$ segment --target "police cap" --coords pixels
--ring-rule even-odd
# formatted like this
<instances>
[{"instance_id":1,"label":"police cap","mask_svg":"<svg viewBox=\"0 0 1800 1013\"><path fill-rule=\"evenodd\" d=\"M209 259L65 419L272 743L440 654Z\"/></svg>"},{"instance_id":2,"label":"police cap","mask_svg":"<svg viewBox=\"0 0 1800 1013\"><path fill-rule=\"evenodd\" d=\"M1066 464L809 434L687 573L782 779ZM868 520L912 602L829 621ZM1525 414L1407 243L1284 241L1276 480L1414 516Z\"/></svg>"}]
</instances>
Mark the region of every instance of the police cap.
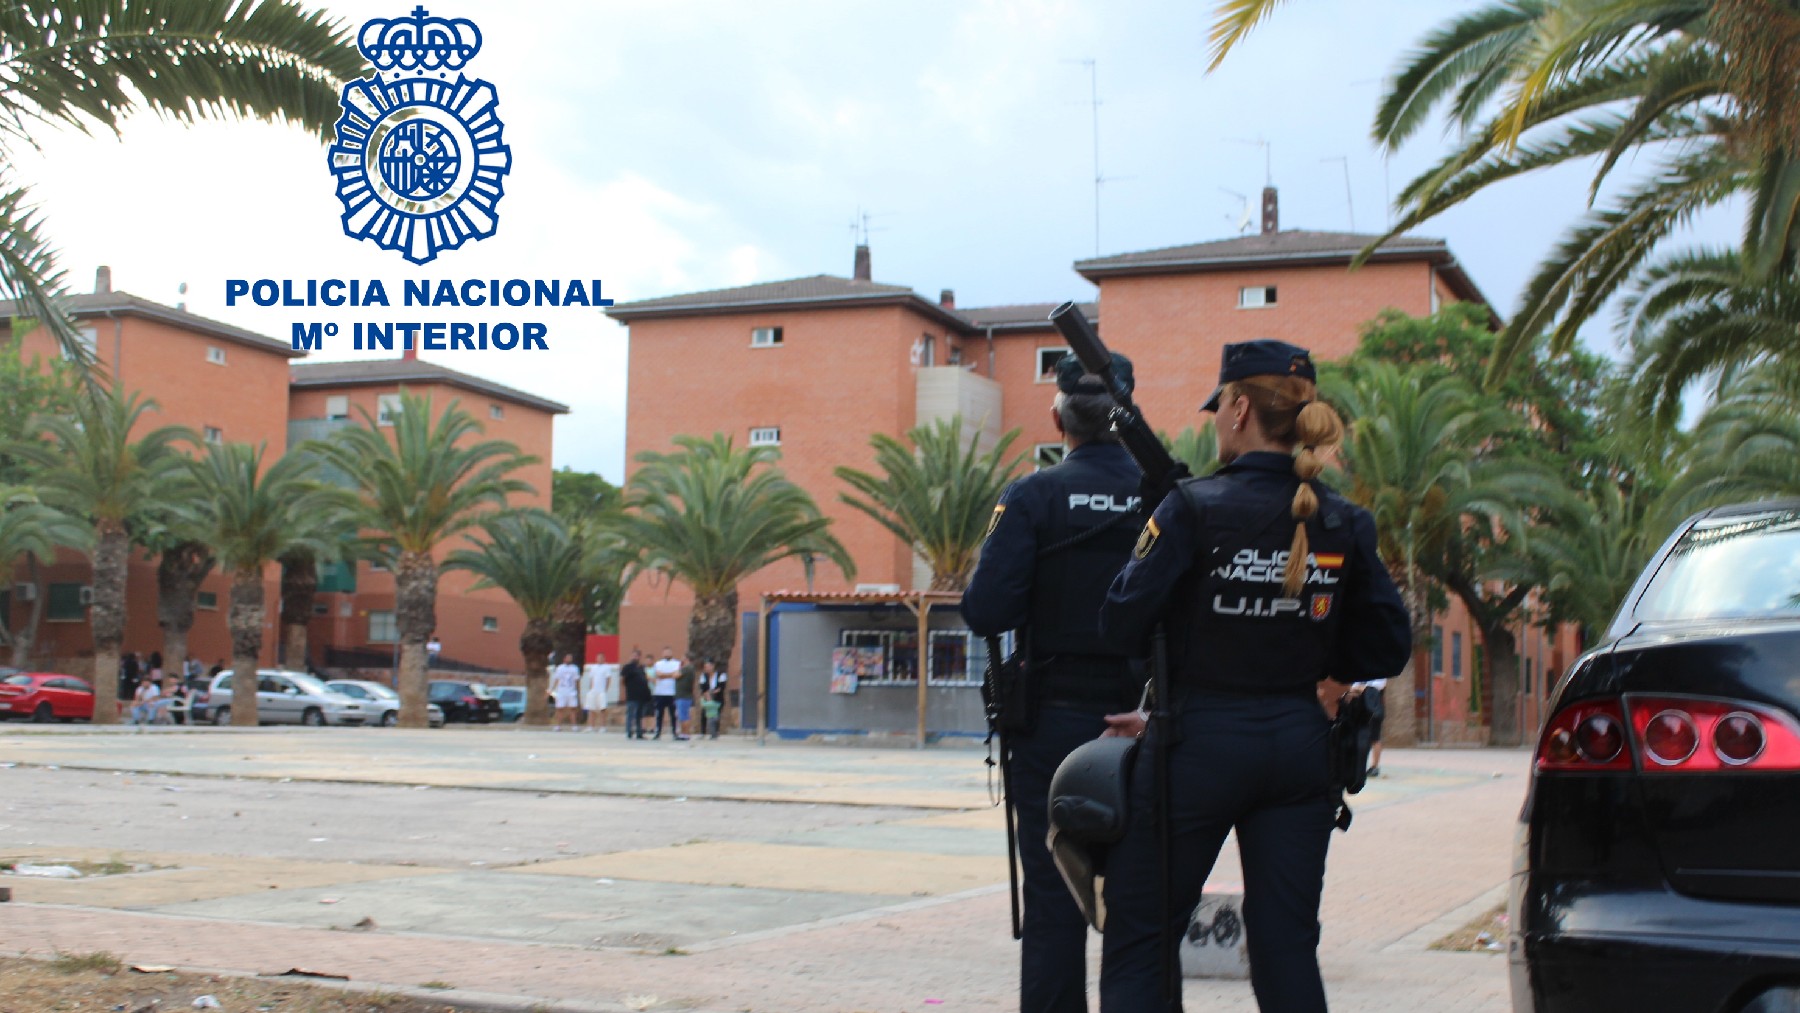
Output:
<instances>
[{"instance_id":1,"label":"police cap","mask_svg":"<svg viewBox=\"0 0 1800 1013\"><path fill-rule=\"evenodd\" d=\"M1308 350L1292 344L1272 339L1259 339L1252 341L1225 345L1218 387L1199 410L1206 412L1218 412L1224 385L1230 382L1263 375L1292 375L1316 382L1316 372Z\"/></svg>"},{"instance_id":2,"label":"police cap","mask_svg":"<svg viewBox=\"0 0 1800 1013\"><path fill-rule=\"evenodd\" d=\"M1110 393L1096 375L1087 372L1085 367L1073 353L1065 353L1055 364L1057 390L1067 394L1083 394ZM1125 355L1113 351L1111 358L1113 373L1129 395L1134 389L1133 365Z\"/></svg>"}]
</instances>

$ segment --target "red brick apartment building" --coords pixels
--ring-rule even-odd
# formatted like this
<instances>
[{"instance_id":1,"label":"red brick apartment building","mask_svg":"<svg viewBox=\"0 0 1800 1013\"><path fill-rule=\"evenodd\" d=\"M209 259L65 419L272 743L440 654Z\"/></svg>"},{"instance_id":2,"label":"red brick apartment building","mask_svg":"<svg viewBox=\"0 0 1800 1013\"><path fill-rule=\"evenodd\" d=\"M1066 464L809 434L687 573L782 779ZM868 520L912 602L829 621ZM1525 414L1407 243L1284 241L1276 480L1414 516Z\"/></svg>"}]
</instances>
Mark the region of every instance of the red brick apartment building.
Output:
<instances>
[{"instance_id":1,"label":"red brick apartment building","mask_svg":"<svg viewBox=\"0 0 1800 1013\"><path fill-rule=\"evenodd\" d=\"M669 449L674 435L725 432L742 444L778 444L787 475L810 491L859 567L854 584L924 588L927 577L898 538L841 502L834 466L873 467L872 433L900 436L916 424L957 413L992 438L1016 427L1039 465L1060 458L1061 447L1050 417L1050 367L1067 349L1046 318L1054 303L960 309L949 289L933 302L907 288L873 282L868 248L858 247L852 277L818 276L627 303L606 311L630 327L628 469L639 451ZM1400 236L1354 272L1347 267L1373 236L1277 229L1270 192L1262 234L1080 261L1073 269L1100 289L1098 301L1081 307L1112 347L1136 360L1137 400L1154 424L1171 433L1202 423L1197 406L1214 384L1223 344L1267 337L1290 340L1329 360L1354 351L1362 324L1389 308L1424 316L1450 301L1486 301L1442 240ZM1433 621L1440 632L1429 655L1431 732L1438 742L1482 739L1469 699L1478 640L1459 603ZM621 643L647 649L684 643L690 597L684 587L646 579L629 588L620 616ZM1528 628L1518 644L1530 688L1522 720L1534 723L1548 686L1579 649L1571 628L1553 636ZM788 561L760 571L739 588L743 608L753 610L761 593L807 586L801 562ZM821 592L853 590L834 570L820 566L812 583Z\"/></svg>"},{"instance_id":2,"label":"red brick apartment building","mask_svg":"<svg viewBox=\"0 0 1800 1013\"><path fill-rule=\"evenodd\" d=\"M290 344L111 288L110 270L97 271L96 292L69 297L67 306L102 367L124 389L154 400L157 407L140 426L186 425L206 441L265 444L272 455L359 418L358 406L379 417L396 406L401 386L432 396L435 407L457 398L484 426L488 437L510 440L539 461L520 473L536 492L520 501L549 507L552 418L567 407L438 365L416 360L363 360L345 363L303 364ZM362 564L354 574L342 567L327 573L310 632L310 659L280 659L278 640L279 567L271 566L264 576L268 613L262 661L266 664L381 667L394 648L392 577ZM92 641L86 606L91 570L84 556L65 549L32 585L23 566L0 586L0 615L12 631L29 622L35 594L46 597L28 663L33 668L89 675L92 667ZM448 574L440 582L439 629L444 664L508 672L518 670L517 641L524 616L500 591L472 591L468 575ZM134 550L128 569L126 650L147 653L161 649L154 558ZM231 654L226 619L231 578L216 571L203 583L189 645L191 655L210 664ZM52 338L40 328L18 336L11 331L13 304L0 302L0 349L47 360L60 354ZM10 659L11 650L0 650L0 664Z\"/></svg>"}]
</instances>

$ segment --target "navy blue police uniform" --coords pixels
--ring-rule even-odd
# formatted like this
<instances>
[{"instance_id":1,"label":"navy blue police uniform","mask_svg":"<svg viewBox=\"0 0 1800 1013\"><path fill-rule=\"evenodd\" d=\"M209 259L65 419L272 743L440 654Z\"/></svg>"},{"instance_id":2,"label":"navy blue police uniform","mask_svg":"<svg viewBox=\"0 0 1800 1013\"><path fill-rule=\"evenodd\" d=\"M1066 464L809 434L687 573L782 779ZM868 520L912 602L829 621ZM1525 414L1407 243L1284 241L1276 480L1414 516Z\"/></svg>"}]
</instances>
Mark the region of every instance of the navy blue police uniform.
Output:
<instances>
[{"instance_id":1,"label":"navy blue police uniform","mask_svg":"<svg viewBox=\"0 0 1800 1013\"><path fill-rule=\"evenodd\" d=\"M1111 579L1129 555L1144 519L1140 470L1117 443L1089 442L1070 450L1061 463L1011 483L998 502L974 573L963 597L963 615L973 633L985 637L1020 630L1038 711L1031 731L1008 736L1011 765L1011 801L1017 812L1019 858L1024 873L1020 1013L1086 1013L1086 921L1066 889L1046 847L1049 784L1059 764L1074 749L1105 731L1104 715L1133 709L1142 685L1141 672L1127 652L1101 636L1097 619ZM1068 392L1090 392L1081 386L1070 391L1059 369L1059 387ZM1075 379L1082 375L1073 356L1067 356Z\"/></svg>"},{"instance_id":2,"label":"navy blue police uniform","mask_svg":"<svg viewBox=\"0 0 1800 1013\"><path fill-rule=\"evenodd\" d=\"M1344 684L1395 675L1410 652L1410 624L1402 601L1378 554L1373 518L1322 483L1312 483L1321 505L1306 523L1310 550L1302 590L1290 597L1282 584L1294 528L1292 504L1299 482L1288 454L1251 451L1209 477L1186 480L1157 507L1102 607L1102 627L1122 645L1142 644L1158 621L1164 624L1175 718L1168 755L1174 924L1167 931L1183 932L1228 831L1236 829L1244 880L1244 908L1253 987L1264 1013L1322 1013L1327 1007L1317 961L1319 899L1337 799L1327 753L1328 718L1318 703L1316 684L1327 677ZM1163 905L1153 804L1152 750L1138 750L1127 835L1109 856L1104 898L1107 914L1101 989L1103 1012L1164 1009L1160 941Z\"/></svg>"}]
</instances>

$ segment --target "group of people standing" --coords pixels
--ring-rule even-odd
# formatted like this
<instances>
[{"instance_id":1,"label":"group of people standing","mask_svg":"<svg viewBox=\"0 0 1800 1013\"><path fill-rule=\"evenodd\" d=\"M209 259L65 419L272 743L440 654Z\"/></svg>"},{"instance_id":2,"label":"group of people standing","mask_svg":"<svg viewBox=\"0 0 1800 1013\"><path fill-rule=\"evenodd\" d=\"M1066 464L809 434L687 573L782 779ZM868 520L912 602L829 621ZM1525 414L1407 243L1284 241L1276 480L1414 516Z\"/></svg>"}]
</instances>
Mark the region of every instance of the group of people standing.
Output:
<instances>
[{"instance_id":1,"label":"group of people standing","mask_svg":"<svg viewBox=\"0 0 1800 1013\"><path fill-rule=\"evenodd\" d=\"M626 735L633 739L661 739L666 716L673 741L690 741L688 731L693 712L697 706L701 715L698 735L718 739L730 679L723 666L712 659L703 659L697 667L691 662L676 657L672 647L664 646L659 659L648 669L644 666L641 650L634 648L630 659L621 668L620 674L626 703ZM655 732L647 736L644 724L654 714Z\"/></svg>"}]
</instances>

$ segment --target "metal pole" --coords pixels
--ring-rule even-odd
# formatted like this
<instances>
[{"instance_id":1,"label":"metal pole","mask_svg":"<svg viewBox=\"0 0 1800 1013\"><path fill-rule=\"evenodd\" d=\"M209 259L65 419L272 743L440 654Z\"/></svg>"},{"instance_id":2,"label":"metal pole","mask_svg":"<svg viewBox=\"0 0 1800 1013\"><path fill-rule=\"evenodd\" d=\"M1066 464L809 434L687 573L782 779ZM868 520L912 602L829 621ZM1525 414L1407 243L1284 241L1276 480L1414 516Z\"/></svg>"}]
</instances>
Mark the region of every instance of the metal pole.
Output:
<instances>
[{"instance_id":1,"label":"metal pole","mask_svg":"<svg viewBox=\"0 0 1800 1013\"><path fill-rule=\"evenodd\" d=\"M759 615L759 641L758 648L759 658L758 673L759 689L757 705L757 734L759 745L765 745L769 714L769 662L771 655L769 644L769 631L770 625L768 595L763 595Z\"/></svg>"},{"instance_id":2,"label":"metal pole","mask_svg":"<svg viewBox=\"0 0 1800 1013\"><path fill-rule=\"evenodd\" d=\"M917 737L916 748L922 749L926 746L927 724L929 658L929 623L930 601L920 594L915 612L918 618L918 652L917 656L918 694Z\"/></svg>"}]
</instances>

